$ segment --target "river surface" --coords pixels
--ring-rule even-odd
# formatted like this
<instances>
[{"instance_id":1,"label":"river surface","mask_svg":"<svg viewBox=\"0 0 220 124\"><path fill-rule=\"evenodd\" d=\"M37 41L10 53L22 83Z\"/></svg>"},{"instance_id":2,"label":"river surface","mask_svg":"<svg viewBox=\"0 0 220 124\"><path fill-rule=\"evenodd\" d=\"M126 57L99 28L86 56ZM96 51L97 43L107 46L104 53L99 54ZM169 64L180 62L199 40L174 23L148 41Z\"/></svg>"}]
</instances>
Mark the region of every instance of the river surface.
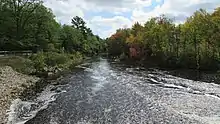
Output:
<instances>
[{"instance_id":1,"label":"river surface","mask_svg":"<svg viewBox=\"0 0 220 124\"><path fill-rule=\"evenodd\" d=\"M147 69L139 67L133 67L120 63L100 58L100 59L77 66L74 72L60 85L53 86L53 85L48 86L42 93L40 93L36 99L27 101L15 100L11 106L9 114L9 119L8 124L89 124L220 124L220 85L212 83L199 82L172 76L163 71L152 69Z\"/></svg>"}]
</instances>

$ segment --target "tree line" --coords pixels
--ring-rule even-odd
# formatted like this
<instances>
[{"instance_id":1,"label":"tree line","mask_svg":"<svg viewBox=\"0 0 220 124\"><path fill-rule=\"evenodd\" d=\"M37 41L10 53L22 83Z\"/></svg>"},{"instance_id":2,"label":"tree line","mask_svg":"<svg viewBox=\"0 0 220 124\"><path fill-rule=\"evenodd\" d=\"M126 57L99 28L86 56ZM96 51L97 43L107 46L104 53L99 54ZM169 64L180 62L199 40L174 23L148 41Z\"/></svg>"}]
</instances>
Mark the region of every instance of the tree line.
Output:
<instances>
[{"instance_id":1,"label":"tree line","mask_svg":"<svg viewBox=\"0 0 220 124\"><path fill-rule=\"evenodd\" d=\"M102 39L98 36L93 34L90 28L87 27L85 22L82 18L77 16L72 18L72 22L71 25L62 25L57 22L53 13L52 10L44 6L42 0L1 0L0 3L0 50L3 51L7 50L8 51L30 50L34 52L44 51L45 52L52 51L56 52L63 51L68 53L79 52L86 55L92 55L96 54L101 51L104 47L104 43Z\"/></svg>"},{"instance_id":2,"label":"tree line","mask_svg":"<svg viewBox=\"0 0 220 124\"><path fill-rule=\"evenodd\" d=\"M203 70L219 69L220 53L220 8L216 8L213 13L209 13L203 9L198 10L191 16L182 24L175 24L173 20L163 15L159 17L152 18L143 25L137 22L130 28L122 29L118 29L111 37L107 38L108 52L110 56L119 56L122 58L129 57L134 59L150 61L158 63L158 65L162 66L178 68L189 68ZM135 51L135 54L131 53Z\"/></svg>"}]
</instances>

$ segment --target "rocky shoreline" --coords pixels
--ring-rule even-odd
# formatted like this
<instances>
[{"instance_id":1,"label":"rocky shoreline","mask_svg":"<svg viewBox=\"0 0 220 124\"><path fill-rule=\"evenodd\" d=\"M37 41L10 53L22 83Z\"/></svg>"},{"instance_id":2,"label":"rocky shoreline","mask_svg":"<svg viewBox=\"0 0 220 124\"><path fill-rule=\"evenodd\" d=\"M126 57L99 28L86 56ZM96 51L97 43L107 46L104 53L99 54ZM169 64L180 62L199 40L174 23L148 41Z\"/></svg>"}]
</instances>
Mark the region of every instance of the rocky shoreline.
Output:
<instances>
[{"instance_id":1,"label":"rocky shoreline","mask_svg":"<svg viewBox=\"0 0 220 124\"><path fill-rule=\"evenodd\" d=\"M194 69L188 69L180 68L162 67L158 66L158 64L150 61L137 61L126 59L127 60L122 60L121 62L131 66L139 66L147 69L151 69L152 68L164 71L168 74L179 77L196 81L200 81L210 83L220 84L220 71L214 71L210 69L209 71L205 70L199 70L201 71ZM120 61L119 59L118 61ZM117 62L117 59L116 60Z\"/></svg>"},{"instance_id":2,"label":"rocky shoreline","mask_svg":"<svg viewBox=\"0 0 220 124\"><path fill-rule=\"evenodd\" d=\"M32 76L25 75L17 72L12 69L12 68L8 66L3 66L5 67L0 67L0 95L0 122L1 122L0 124L4 124L7 123L7 110L9 110L10 105L13 100L17 98L23 94L25 90L36 85L36 84L40 79L40 78Z\"/></svg>"},{"instance_id":3,"label":"rocky shoreline","mask_svg":"<svg viewBox=\"0 0 220 124\"><path fill-rule=\"evenodd\" d=\"M9 109L11 104L15 99L28 100L33 99L37 97L37 93L39 93L49 84L51 84L56 85L62 77L70 73L71 70L77 65L83 62L83 59L78 58L78 60L74 60L73 63L68 63L67 65L64 64L59 68L57 67L44 67L45 71L42 72L44 73L35 73L31 74L27 73L27 74L22 72L23 68L25 69L29 67L27 66L26 68L26 63L23 63L19 65L19 69L17 66L13 66L15 65L21 60L19 59L15 61L11 58L7 58L5 59L0 64L0 124L4 124L7 123L8 119L8 113L10 113ZM67 69L68 64L69 67Z\"/></svg>"}]
</instances>

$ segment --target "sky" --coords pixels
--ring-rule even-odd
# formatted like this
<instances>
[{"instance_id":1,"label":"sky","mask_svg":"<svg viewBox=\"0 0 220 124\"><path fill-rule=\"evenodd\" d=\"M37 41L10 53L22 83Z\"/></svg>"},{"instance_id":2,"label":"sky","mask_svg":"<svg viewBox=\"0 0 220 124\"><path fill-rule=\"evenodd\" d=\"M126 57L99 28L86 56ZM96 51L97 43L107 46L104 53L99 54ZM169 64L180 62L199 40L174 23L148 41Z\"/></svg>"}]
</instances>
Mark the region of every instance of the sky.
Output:
<instances>
[{"instance_id":1,"label":"sky","mask_svg":"<svg viewBox=\"0 0 220 124\"><path fill-rule=\"evenodd\" d=\"M88 27L92 29L93 33L98 35L103 38L109 37L119 28L128 28L132 26L135 22L139 22L142 24L147 21L151 18L164 14L173 19L174 19L175 23L181 23L185 21L187 17L191 16L195 11L201 8L205 9L209 12L212 12L215 8L220 7L220 0L45 0L44 5L53 10L57 21L62 24L71 24L71 19L75 16L79 16L83 18L87 24Z\"/></svg>"}]
</instances>

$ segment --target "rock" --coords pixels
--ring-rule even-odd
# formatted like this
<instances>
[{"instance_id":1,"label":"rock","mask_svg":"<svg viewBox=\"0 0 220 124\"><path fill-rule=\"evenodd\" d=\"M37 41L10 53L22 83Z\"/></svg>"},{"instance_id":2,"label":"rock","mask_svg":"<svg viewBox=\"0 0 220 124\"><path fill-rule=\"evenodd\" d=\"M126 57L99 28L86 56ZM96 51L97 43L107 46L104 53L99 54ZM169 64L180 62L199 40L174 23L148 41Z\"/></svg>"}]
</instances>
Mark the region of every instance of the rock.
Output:
<instances>
[{"instance_id":1,"label":"rock","mask_svg":"<svg viewBox=\"0 0 220 124\"><path fill-rule=\"evenodd\" d=\"M49 77L53 76L53 72L48 72L48 77Z\"/></svg>"}]
</instances>

